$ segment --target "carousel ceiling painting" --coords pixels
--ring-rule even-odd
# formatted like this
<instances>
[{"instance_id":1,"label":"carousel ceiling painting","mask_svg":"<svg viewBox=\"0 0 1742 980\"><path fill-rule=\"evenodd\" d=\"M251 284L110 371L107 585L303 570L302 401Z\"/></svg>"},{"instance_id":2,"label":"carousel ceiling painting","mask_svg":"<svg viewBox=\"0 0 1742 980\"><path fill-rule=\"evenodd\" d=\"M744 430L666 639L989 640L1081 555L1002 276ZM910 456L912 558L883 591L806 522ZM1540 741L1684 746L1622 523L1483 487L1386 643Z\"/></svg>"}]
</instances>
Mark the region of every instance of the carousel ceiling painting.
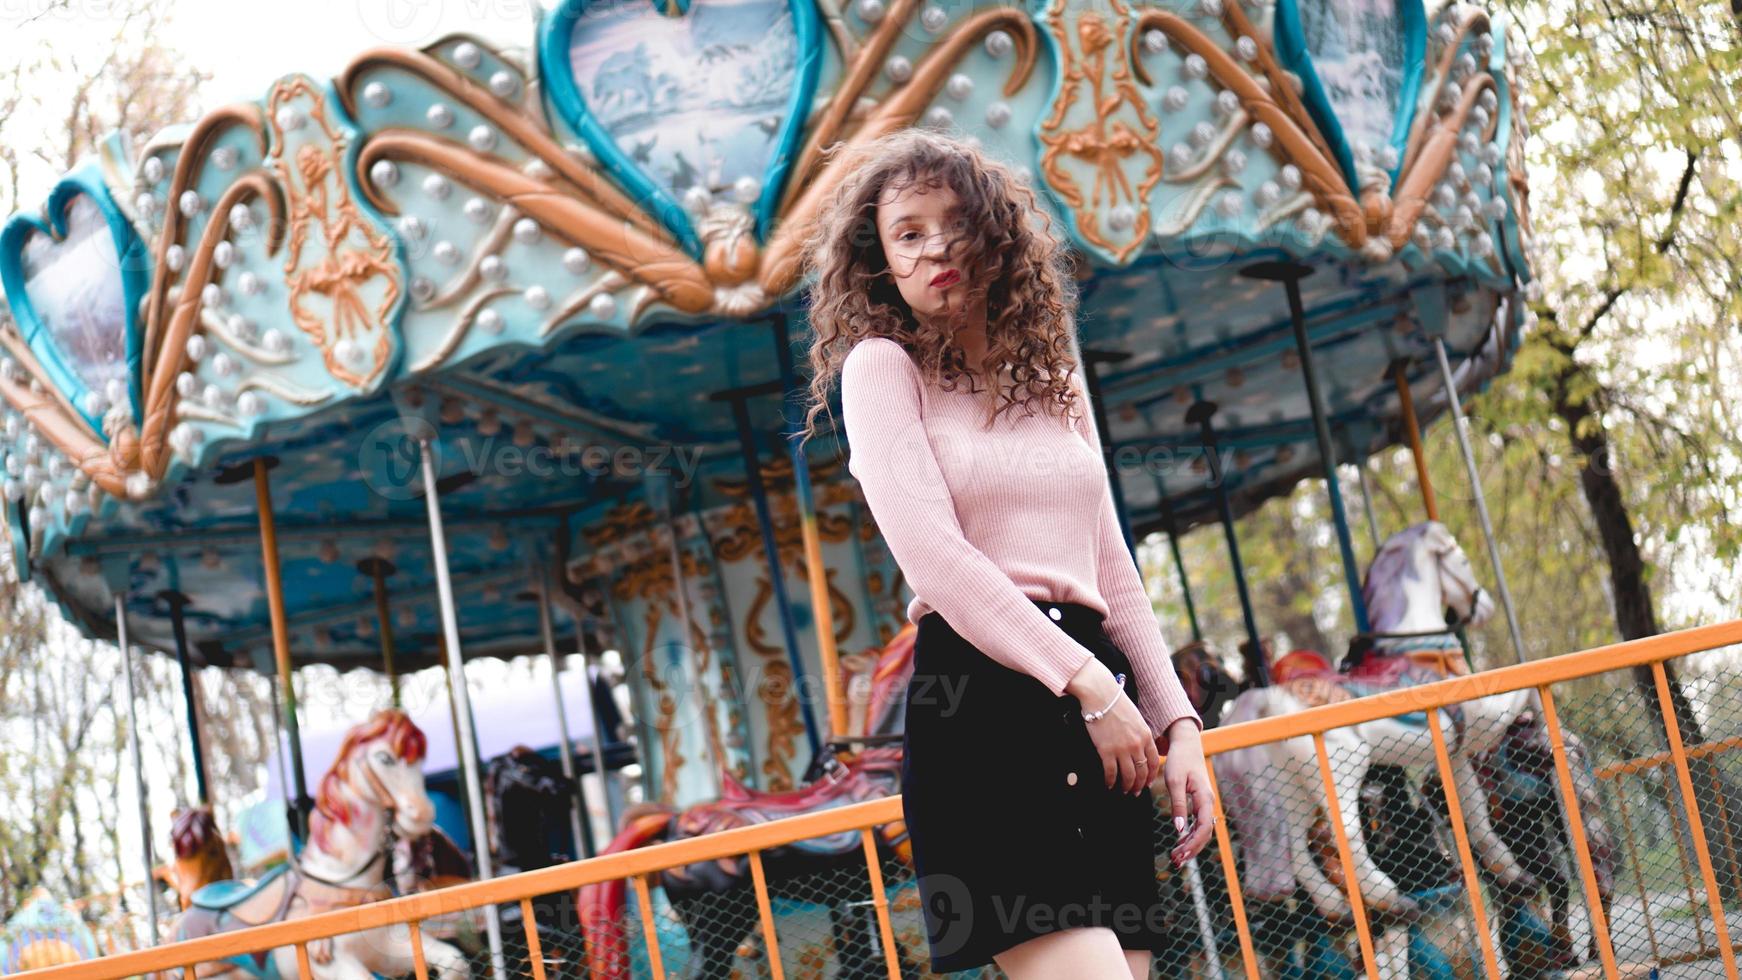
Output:
<instances>
[{"instance_id":1,"label":"carousel ceiling painting","mask_svg":"<svg viewBox=\"0 0 1742 980\"><path fill-rule=\"evenodd\" d=\"M389 627L403 668L436 662L442 641L416 440L430 439L465 655L513 655L540 648L539 607L525 598L534 569L555 565L560 630L607 623L626 652L686 647L682 681L705 695L674 708L650 679L646 718L697 710L712 723L661 729L667 752L706 758L749 779L785 778L801 709L750 704L732 688L755 669L818 669L802 525L813 505L837 643L850 650L885 641L901 625L906 593L830 437L812 441L802 474L786 448L807 329L798 248L840 174L823 150L916 125L962 134L1019 170L1081 255L1080 337L1094 367L1110 445L1163 465L1116 466L1115 490L1134 534L1234 517L1324 469L1304 367L1315 366L1333 454L1354 462L1444 410L1436 340L1467 394L1507 366L1531 286L1526 177L1505 20L1476 7L1376 0L942 4L912 0L652 0L561 4L544 14L528 50L499 50L471 36L360 52L335 79L293 75L136 146L116 136L0 233L5 528L16 560L89 635L112 636L119 593L136 643L169 650L180 608L195 662L270 668L273 631L259 513L272 510L293 661L372 665Z\"/></svg>"}]
</instances>

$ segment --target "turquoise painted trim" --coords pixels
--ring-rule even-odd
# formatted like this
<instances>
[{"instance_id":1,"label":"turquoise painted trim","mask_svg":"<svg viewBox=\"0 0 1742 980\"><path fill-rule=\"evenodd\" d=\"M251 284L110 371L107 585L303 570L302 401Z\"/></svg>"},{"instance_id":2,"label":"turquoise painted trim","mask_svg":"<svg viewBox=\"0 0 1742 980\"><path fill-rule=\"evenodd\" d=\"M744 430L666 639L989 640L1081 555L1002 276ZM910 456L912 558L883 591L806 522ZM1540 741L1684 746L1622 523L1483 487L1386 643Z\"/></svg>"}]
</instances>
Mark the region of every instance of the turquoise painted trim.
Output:
<instances>
[{"instance_id":1,"label":"turquoise painted trim","mask_svg":"<svg viewBox=\"0 0 1742 980\"><path fill-rule=\"evenodd\" d=\"M1487 68L1494 80L1497 94L1495 143L1501 150L1500 164L1495 167L1496 183L1503 189L1495 194L1509 202L1506 217L1499 222L1499 244L1504 266L1515 282L1528 283L1535 277L1522 247L1521 230L1517 224L1516 203L1511 197L1507 166L1507 157L1513 135L1513 114L1516 110L1506 69L1508 26L1506 13L1498 11L1490 14L1490 35L1494 41Z\"/></svg>"},{"instance_id":2,"label":"turquoise painted trim","mask_svg":"<svg viewBox=\"0 0 1742 980\"><path fill-rule=\"evenodd\" d=\"M1302 81L1302 100L1320 127L1351 189L1359 187L1351 149L1340 121L1336 116L1306 48L1297 0L1277 0L1274 18L1273 46L1283 66L1297 75ZM1397 7L1404 36L1404 76L1390 144L1397 152L1399 166L1388 171L1391 182L1395 183L1416 109L1425 60L1426 14L1421 0L1398 0Z\"/></svg>"},{"instance_id":3,"label":"turquoise painted trim","mask_svg":"<svg viewBox=\"0 0 1742 980\"><path fill-rule=\"evenodd\" d=\"M4 503L8 542L11 548L13 565L20 582L28 582L31 578L31 563L29 559L29 542L22 524L24 517L19 501L7 499ZM63 604L63 616L67 612ZM77 621L69 616L68 621Z\"/></svg>"},{"instance_id":4,"label":"turquoise painted trim","mask_svg":"<svg viewBox=\"0 0 1742 980\"><path fill-rule=\"evenodd\" d=\"M138 308L151 280L150 259L135 229L115 204L96 164L87 163L67 175L50 191L41 218L25 214L15 215L0 232L0 282L23 338L53 383L71 402L90 427L105 442L100 415L92 415L84 408L84 395L90 390L56 350L47 325L41 320L27 294L22 266L23 249L31 234L44 234L58 242L64 239L66 208L74 196L85 195L96 204L108 227L117 254L122 285L124 345L129 377L129 404L135 424L141 419L140 369L142 357L142 336L138 321Z\"/></svg>"},{"instance_id":5,"label":"turquoise painted trim","mask_svg":"<svg viewBox=\"0 0 1742 980\"><path fill-rule=\"evenodd\" d=\"M629 158L585 106L568 56L575 27L589 0L564 0L553 10L541 14L537 46L539 72L547 95L561 119L582 138L610 175L642 201L693 257L701 258L702 247L689 213L661 186L652 180ZM798 48L793 86L773 160L763 178L762 190L754 209L758 240L766 241L796 153L798 140L811 106L822 64L821 26L814 6L807 0L788 0ZM665 16L687 15L692 0L649 0Z\"/></svg>"}]
</instances>

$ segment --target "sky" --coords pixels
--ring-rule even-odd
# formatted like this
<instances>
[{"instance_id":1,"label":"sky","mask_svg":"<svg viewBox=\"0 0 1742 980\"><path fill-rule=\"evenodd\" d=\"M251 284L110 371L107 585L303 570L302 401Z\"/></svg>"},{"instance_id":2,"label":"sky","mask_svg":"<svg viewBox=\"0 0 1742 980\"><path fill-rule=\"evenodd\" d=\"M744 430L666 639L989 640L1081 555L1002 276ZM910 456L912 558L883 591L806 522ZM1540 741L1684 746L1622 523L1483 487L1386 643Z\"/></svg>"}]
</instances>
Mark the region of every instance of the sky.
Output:
<instances>
[{"instance_id":1,"label":"sky","mask_svg":"<svg viewBox=\"0 0 1742 980\"><path fill-rule=\"evenodd\" d=\"M555 0L300 0L293 4L248 0L160 0L154 5L165 20L155 40L213 77L206 89L206 107L237 100L262 98L273 81L297 71L324 80L336 76L353 57L376 45L420 47L451 33L469 33L501 49L531 49L538 8L555 5ZM115 0L0 0L0 72L48 53L69 65L97 64L114 37L120 18ZM21 190L25 201L38 199L60 174L26 159ZM50 94L48 109L27 103L21 111L41 118L20 120L47 133L64 124L64 107Z\"/></svg>"}]
</instances>

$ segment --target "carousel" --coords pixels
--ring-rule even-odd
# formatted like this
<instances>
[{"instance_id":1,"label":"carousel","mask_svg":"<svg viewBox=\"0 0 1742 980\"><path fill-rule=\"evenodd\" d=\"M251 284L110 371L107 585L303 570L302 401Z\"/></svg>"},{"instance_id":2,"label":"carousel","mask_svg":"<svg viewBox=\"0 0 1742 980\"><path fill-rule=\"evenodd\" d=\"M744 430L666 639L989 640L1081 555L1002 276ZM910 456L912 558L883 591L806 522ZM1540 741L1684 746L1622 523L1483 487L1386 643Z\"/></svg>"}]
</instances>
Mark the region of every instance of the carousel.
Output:
<instances>
[{"instance_id":1,"label":"carousel","mask_svg":"<svg viewBox=\"0 0 1742 980\"><path fill-rule=\"evenodd\" d=\"M287 752L288 860L248 887L326 887L313 905L381 897L395 862L334 885L352 838L408 845L433 831L425 788L345 775L369 745L406 770L422 765L426 733L390 707L323 752L339 780L307 765L296 703L302 666L447 671L457 788L454 875L483 878L527 865L479 842L503 840L482 746L513 717L474 711L464 678L470 660L620 652L632 698L628 745L608 759L597 730L571 733L558 684L556 769L541 777L576 858L896 792L907 589L844 465L849 446L827 437L796 451L808 330L799 246L840 175L823 150L911 126L955 133L1015 167L1079 254L1080 339L1126 543L1165 532L1189 600L1177 535L1218 523L1242 608L1244 681L1219 686L1205 657L1187 680L1254 718L1287 709L1254 694L1339 673L1326 662L1272 661L1246 587L1235 521L1306 479L1325 479L1360 655L1344 667L1393 663L1457 673L1463 646L1440 614L1456 588L1382 602L1388 584L1362 572L1338 468L1399 444L1416 453L1426 522L1372 547L1394 564L1453 560L1427 476L1420 432L1504 370L1529 320L1531 244L1515 39L1503 17L1463 3L1259 0L954 7L915 0L649 0L597 6L574 0L544 10L528 46L507 50L470 36L359 52L336 78L293 75L136 146L116 135L0 232L4 525L15 564L81 632L136 650L273 678ZM638 766L642 805L613 815L617 839L597 849L576 815L575 774ZM315 802L339 784L391 805L376 832L343 833ZM1194 866L1180 893L1200 955L1229 941L1204 900L1226 886ZM595 927L633 901L678 904L682 887L718 894L724 883L672 880L654 896L583 892L579 913ZM260 897L223 882L185 902L217 921ZM1428 892L1381 875L1368 903L1418 915ZM1497 566L1458 627L1500 609L1519 631ZM483 924L492 971L510 962L493 905ZM603 976L645 967L588 949L587 969ZM721 948L691 933L690 955L713 976ZM827 861L832 843L809 841L793 866ZM1202 648L1195 611L1169 637ZM146 814L146 861L170 839ZM1319 872L1285 866L1289 892Z\"/></svg>"}]
</instances>

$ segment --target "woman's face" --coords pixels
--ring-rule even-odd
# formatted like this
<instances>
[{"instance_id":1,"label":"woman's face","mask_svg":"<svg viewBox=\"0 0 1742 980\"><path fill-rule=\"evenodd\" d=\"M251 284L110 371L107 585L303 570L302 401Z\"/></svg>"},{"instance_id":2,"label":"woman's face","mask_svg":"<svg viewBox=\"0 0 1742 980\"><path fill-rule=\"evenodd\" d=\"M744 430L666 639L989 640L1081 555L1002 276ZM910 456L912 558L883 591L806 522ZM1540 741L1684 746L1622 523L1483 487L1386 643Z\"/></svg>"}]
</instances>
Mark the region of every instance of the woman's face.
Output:
<instances>
[{"instance_id":1,"label":"woman's face","mask_svg":"<svg viewBox=\"0 0 1742 980\"><path fill-rule=\"evenodd\" d=\"M918 319L931 319L954 313L964 300L966 290L961 267L950 252L952 238L962 233L962 220L954 215L958 195L944 181L932 186L918 180L910 186L897 190L885 189L878 200L874 218L884 253L900 294Z\"/></svg>"}]
</instances>

